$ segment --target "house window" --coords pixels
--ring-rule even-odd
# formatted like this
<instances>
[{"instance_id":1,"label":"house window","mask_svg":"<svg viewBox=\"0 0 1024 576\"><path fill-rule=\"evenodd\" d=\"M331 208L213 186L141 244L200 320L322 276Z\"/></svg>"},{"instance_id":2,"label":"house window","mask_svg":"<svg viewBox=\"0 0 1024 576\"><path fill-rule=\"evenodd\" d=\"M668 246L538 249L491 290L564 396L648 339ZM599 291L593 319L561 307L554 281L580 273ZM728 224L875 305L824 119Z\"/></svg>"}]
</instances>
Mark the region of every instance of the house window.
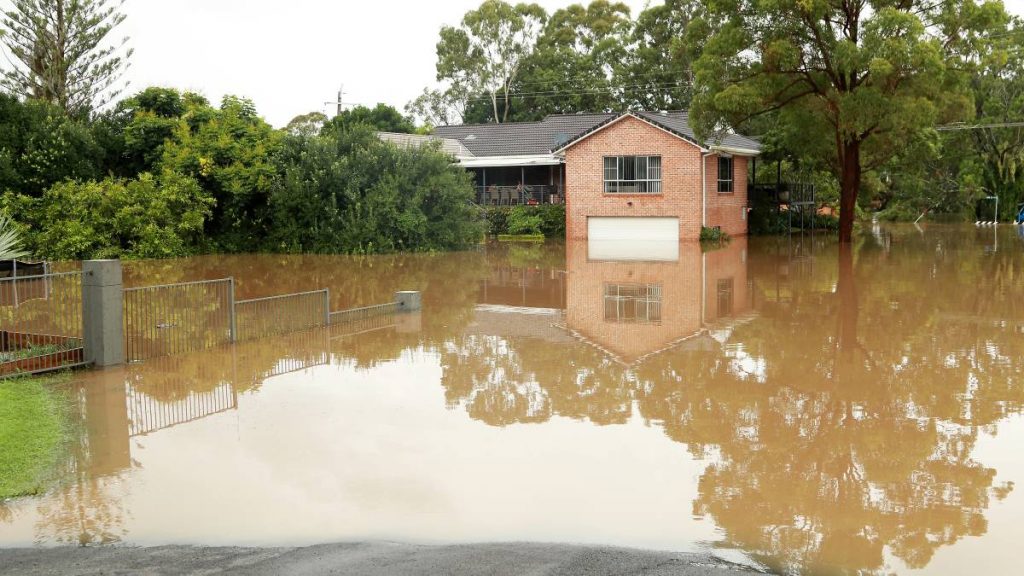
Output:
<instances>
[{"instance_id":1,"label":"house window","mask_svg":"<svg viewBox=\"0 0 1024 576\"><path fill-rule=\"evenodd\" d=\"M732 193L734 190L733 177L734 179L734 161L732 157L719 156L718 161L718 193Z\"/></svg>"},{"instance_id":2,"label":"house window","mask_svg":"<svg viewBox=\"0 0 1024 576\"><path fill-rule=\"evenodd\" d=\"M604 158L604 193L641 193L660 194L662 190L662 183L661 156L611 156Z\"/></svg>"},{"instance_id":3,"label":"house window","mask_svg":"<svg viewBox=\"0 0 1024 576\"><path fill-rule=\"evenodd\" d=\"M604 288L604 321L624 323L661 323L662 289L661 285L651 284L606 284Z\"/></svg>"}]
</instances>

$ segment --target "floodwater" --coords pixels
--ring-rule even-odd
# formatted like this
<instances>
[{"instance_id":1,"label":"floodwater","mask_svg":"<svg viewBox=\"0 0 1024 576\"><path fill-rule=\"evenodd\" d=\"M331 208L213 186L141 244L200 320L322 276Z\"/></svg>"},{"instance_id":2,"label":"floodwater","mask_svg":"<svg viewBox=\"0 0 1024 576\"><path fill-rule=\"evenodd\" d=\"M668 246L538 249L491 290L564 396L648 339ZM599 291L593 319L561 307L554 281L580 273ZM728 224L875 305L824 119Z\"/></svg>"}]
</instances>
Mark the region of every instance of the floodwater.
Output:
<instances>
[{"instance_id":1,"label":"floodwater","mask_svg":"<svg viewBox=\"0 0 1024 576\"><path fill-rule=\"evenodd\" d=\"M586 244L510 245L454 254L365 257L228 256L127 264L127 283L134 286L235 276L240 299L330 287L334 309L386 302L397 289L423 290L424 311L367 324L309 331L78 375L72 385L82 425L64 484L45 496L0 504L0 545L125 544L274 545L369 540L435 543L509 541L593 543L682 551L708 550L786 573L1019 573L1019 521L1024 515L1024 423L1024 236L1018 229L931 226L868 229L850 251L823 237L737 239L719 251L681 244L676 260L597 261Z\"/></svg>"}]
</instances>

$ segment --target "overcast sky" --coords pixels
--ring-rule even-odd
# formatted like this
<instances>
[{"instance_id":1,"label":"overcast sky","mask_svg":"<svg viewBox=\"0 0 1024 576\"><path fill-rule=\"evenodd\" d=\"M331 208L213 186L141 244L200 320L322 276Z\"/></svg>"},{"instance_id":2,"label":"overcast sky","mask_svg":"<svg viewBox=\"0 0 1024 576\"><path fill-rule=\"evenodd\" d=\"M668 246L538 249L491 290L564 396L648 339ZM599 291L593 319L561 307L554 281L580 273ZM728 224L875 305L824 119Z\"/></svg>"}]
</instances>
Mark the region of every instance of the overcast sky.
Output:
<instances>
[{"instance_id":1,"label":"overcast sky","mask_svg":"<svg viewBox=\"0 0 1024 576\"><path fill-rule=\"evenodd\" d=\"M340 84L344 83L347 102L371 105L382 101L400 109L435 80L435 46L441 25L457 25L465 12L480 5L477 0L127 0L124 10L127 16L121 32L130 36L135 53L128 76L133 90L157 84L201 92L215 102L228 93L253 98L261 114L275 126L284 126L293 116L315 110L325 111L325 101L334 100ZM569 0L539 0L549 12L574 3ZM659 4L662 0L625 0L636 15L647 3ZM1024 14L1024 0L1006 0L1007 5L1015 14Z\"/></svg>"}]
</instances>

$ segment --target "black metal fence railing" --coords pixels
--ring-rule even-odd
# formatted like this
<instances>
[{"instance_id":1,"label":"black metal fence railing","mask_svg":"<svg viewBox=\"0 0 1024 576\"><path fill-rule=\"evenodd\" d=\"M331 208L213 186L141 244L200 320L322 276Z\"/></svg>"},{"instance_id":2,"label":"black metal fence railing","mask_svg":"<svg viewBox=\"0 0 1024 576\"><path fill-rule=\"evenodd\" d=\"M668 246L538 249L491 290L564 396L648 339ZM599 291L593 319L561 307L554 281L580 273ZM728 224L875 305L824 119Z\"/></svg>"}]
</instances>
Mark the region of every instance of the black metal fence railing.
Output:
<instances>
[{"instance_id":1,"label":"black metal fence railing","mask_svg":"<svg viewBox=\"0 0 1024 576\"><path fill-rule=\"evenodd\" d=\"M549 204L564 204L564 197L561 186L555 185L514 185L510 186L491 185L476 187L476 200L479 205L526 205Z\"/></svg>"}]
</instances>

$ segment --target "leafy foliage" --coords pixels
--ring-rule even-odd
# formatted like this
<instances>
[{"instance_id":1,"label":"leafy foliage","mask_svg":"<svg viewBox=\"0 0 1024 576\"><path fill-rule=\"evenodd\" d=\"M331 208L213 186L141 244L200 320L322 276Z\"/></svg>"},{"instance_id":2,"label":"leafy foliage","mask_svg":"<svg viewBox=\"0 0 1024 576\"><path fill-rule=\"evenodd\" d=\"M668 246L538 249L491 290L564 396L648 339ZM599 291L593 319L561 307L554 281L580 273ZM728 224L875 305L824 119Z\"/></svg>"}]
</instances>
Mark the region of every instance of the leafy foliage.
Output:
<instances>
[{"instance_id":1,"label":"leafy foliage","mask_svg":"<svg viewBox=\"0 0 1024 576\"><path fill-rule=\"evenodd\" d=\"M436 147L400 148L380 141L369 126L357 124L349 128L342 123L328 125L321 137L287 136L275 160L280 177L275 180L270 197L270 220L267 249L286 252L374 252L404 250L437 250L463 247L479 240L483 232L471 203L473 190L469 175L462 169L452 166L450 157Z\"/></svg>"},{"instance_id":2,"label":"leafy foliage","mask_svg":"<svg viewBox=\"0 0 1024 576\"><path fill-rule=\"evenodd\" d=\"M68 116L60 107L38 101L20 102L12 96L0 94L0 192L8 190L39 197L51 185L66 179L84 179L98 177L104 153L89 122Z\"/></svg>"},{"instance_id":3,"label":"leafy foliage","mask_svg":"<svg viewBox=\"0 0 1024 576\"><path fill-rule=\"evenodd\" d=\"M510 209L508 216L508 233L514 235L534 235L541 234L541 228L542 220L540 216L536 214L529 214L525 207L517 206Z\"/></svg>"},{"instance_id":4,"label":"leafy foliage","mask_svg":"<svg viewBox=\"0 0 1024 576\"><path fill-rule=\"evenodd\" d=\"M350 126L358 124L368 125L379 131L401 133L415 133L415 126L411 119L404 116L396 109L388 105L381 103L372 108L359 106L346 110L334 118L324 123L323 131L335 131L344 126Z\"/></svg>"},{"instance_id":5,"label":"leafy foliage","mask_svg":"<svg viewBox=\"0 0 1024 576\"><path fill-rule=\"evenodd\" d=\"M841 239L850 242L855 209L863 175L889 162L904 145L938 124L966 117L970 98L962 70L978 49L978 37L988 26L1005 18L1001 5L969 1L953 4L922 1L847 5L814 0L763 3L758 0L732 0L712 4L687 30L688 43L695 57L696 87L693 115L699 134L711 137L722 126L741 123L752 117L777 111L781 122L790 127L786 134L799 139L788 146L805 150L830 165L841 185Z\"/></svg>"},{"instance_id":6,"label":"leafy foliage","mask_svg":"<svg viewBox=\"0 0 1024 576\"><path fill-rule=\"evenodd\" d=\"M217 241L217 248L229 251L250 250L264 238L267 225L267 208L270 191L278 174L272 159L283 135L258 116L252 101L226 96L219 109L210 108L203 99L186 102L186 111L174 127L172 135L163 145L163 153L159 165L163 169L193 177L216 201L213 214L206 227L206 233Z\"/></svg>"},{"instance_id":7,"label":"leafy foliage","mask_svg":"<svg viewBox=\"0 0 1024 576\"><path fill-rule=\"evenodd\" d=\"M487 235L494 236L512 234L541 234L550 239L564 239L566 228L566 214L564 205L547 204L532 206L490 206L483 208L487 227Z\"/></svg>"},{"instance_id":8,"label":"leafy foliage","mask_svg":"<svg viewBox=\"0 0 1024 576\"><path fill-rule=\"evenodd\" d=\"M111 178L81 183L68 181L54 186L41 198L36 199L7 193L2 202L17 221L28 226L27 242L32 252L37 256L55 260L128 257L137 258L157 258L188 255L197 244L213 201L194 179L167 171L158 178L148 173L141 174L137 179L127 180Z\"/></svg>"}]
</instances>

